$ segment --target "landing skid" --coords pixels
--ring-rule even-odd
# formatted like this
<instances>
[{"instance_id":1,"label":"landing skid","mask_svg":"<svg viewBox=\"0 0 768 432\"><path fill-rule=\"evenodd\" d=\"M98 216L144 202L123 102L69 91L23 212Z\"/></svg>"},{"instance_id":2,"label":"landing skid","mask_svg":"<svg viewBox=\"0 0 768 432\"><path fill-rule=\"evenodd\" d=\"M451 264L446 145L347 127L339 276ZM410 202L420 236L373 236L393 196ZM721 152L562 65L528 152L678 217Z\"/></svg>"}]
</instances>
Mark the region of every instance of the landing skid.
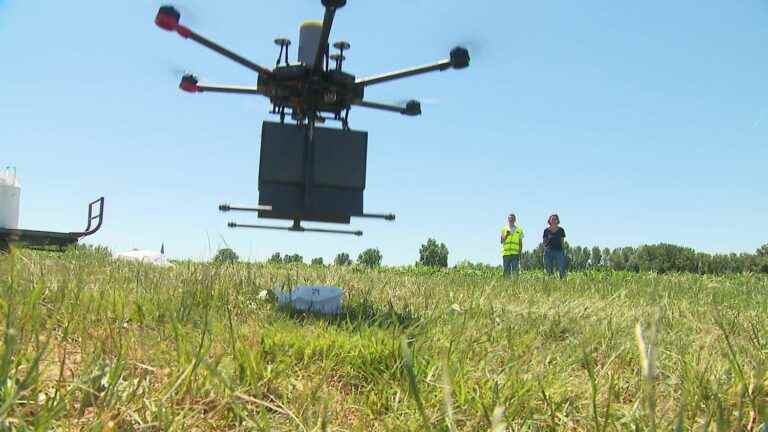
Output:
<instances>
[{"instance_id":1,"label":"landing skid","mask_svg":"<svg viewBox=\"0 0 768 432\"><path fill-rule=\"evenodd\" d=\"M294 219L292 225L287 227L283 226L241 224L234 222L229 222L227 227L234 228L246 228L303 232L308 232L334 234L345 234L358 236L362 236L363 232L359 230L341 230L314 228L306 228L301 225L302 219ZM236 206L227 204L223 204L218 207L221 212L237 211L258 212L268 212L272 211L272 206L266 206L262 205L256 206ZM396 217L394 214L381 214L366 213L353 216L355 217L383 219L389 221L394 221Z\"/></svg>"}]
</instances>

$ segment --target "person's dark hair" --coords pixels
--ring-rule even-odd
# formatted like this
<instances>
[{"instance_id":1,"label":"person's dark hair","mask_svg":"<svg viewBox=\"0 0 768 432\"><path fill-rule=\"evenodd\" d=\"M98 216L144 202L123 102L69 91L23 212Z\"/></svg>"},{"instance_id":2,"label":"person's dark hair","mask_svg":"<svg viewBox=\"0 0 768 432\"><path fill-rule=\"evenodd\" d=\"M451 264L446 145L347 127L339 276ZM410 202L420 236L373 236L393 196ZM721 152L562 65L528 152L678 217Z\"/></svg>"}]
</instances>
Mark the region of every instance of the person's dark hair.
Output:
<instances>
[{"instance_id":1,"label":"person's dark hair","mask_svg":"<svg viewBox=\"0 0 768 432\"><path fill-rule=\"evenodd\" d=\"M559 225L560 221L558 214L552 214L548 217L547 222L549 224L551 223L553 218L554 218Z\"/></svg>"}]
</instances>

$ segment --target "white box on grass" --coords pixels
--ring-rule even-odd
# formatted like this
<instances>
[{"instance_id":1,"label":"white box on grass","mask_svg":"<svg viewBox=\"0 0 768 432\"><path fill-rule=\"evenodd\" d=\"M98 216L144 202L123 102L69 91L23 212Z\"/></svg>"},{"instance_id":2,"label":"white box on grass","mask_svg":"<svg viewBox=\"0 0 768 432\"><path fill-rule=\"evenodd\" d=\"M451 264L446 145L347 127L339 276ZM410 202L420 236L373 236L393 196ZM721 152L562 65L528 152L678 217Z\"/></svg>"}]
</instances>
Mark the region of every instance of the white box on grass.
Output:
<instances>
[{"instance_id":1,"label":"white box on grass","mask_svg":"<svg viewBox=\"0 0 768 432\"><path fill-rule=\"evenodd\" d=\"M290 305L294 310L321 313L322 314L337 314L341 312L341 302L343 291L341 288L329 286L297 286L292 292L283 292L277 289L274 290L279 305Z\"/></svg>"}]
</instances>

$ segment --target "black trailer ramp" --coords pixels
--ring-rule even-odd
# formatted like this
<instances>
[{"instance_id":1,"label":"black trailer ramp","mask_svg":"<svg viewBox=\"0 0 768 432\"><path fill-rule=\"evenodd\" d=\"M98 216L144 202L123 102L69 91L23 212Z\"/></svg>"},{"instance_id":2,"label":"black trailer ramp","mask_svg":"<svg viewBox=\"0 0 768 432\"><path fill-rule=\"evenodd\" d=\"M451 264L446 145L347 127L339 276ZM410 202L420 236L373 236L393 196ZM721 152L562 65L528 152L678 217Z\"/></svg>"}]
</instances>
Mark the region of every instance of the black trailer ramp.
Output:
<instances>
[{"instance_id":1,"label":"black trailer ramp","mask_svg":"<svg viewBox=\"0 0 768 432\"><path fill-rule=\"evenodd\" d=\"M6 229L0 228L0 252L7 252L11 245L30 249L62 251L68 247L75 244L81 239L97 232L101 227L103 222L104 208L104 196L89 204L88 213L88 219L86 227L82 232L56 232L32 230L20 229Z\"/></svg>"}]
</instances>

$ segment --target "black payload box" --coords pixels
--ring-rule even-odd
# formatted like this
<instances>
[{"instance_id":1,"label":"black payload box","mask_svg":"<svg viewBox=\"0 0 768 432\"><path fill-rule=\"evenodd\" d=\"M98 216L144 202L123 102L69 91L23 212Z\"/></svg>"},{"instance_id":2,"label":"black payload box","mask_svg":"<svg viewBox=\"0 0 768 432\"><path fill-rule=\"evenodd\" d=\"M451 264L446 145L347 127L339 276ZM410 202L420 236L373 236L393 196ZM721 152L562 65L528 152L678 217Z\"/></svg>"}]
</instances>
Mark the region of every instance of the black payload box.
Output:
<instances>
[{"instance_id":1,"label":"black payload box","mask_svg":"<svg viewBox=\"0 0 768 432\"><path fill-rule=\"evenodd\" d=\"M264 122L262 128L261 149L259 171L259 207L272 207L258 212L259 217L264 218L340 223L349 224L351 216L363 216L363 194L366 182L367 132L317 127L313 128L313 136L310 141L307 136L308 129L291 124L283 124L275 122Z\"/></svg>"}]
</instances>

